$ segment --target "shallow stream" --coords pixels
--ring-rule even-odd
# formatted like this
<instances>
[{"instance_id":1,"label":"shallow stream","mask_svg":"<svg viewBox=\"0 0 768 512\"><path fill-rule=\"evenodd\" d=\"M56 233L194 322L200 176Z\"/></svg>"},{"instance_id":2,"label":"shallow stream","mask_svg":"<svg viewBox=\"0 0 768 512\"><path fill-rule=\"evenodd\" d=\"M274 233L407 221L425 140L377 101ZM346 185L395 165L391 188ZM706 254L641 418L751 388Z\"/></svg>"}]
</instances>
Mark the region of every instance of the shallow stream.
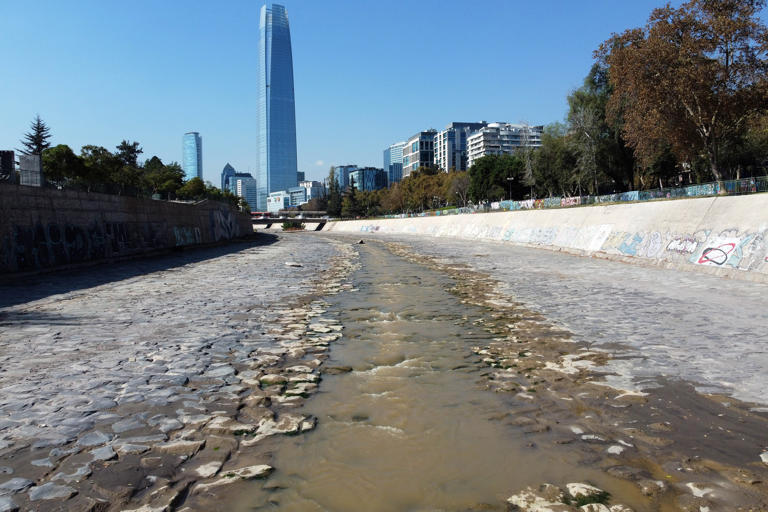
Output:
<instances>
[{"instance_id":1,"label":"shallow stream","mask_svg":"<svg viewBox=\"0 0 768 512\"><path fill-rule=\"evenodd\" d=\"M612 491L623 485L595 469L577 464L578 453L547 443L539 446L535 437L510 424L510 418L536 408L534 404L522 404L509 396L484 390L481 374L485 370L472 357L471 346L487 343L491 335L472 323L483 315L483 310L463 303L448 290L454 284L449 277L395 256L377 243L360 246L361 267L352 277L356 290L331 297L331 310L339 310L345 336L333 345L327 367L351 366L352 372L324 376L319 393L308 400L301 412L315 415L319 421L316 430L303 436L282 439L274 454L275 473L265 482L253 485L253 493L242 497L237 510L326 511L427 511L504 510L505 498L531 484L590 481Z\"/></svg>"}]
</instances>

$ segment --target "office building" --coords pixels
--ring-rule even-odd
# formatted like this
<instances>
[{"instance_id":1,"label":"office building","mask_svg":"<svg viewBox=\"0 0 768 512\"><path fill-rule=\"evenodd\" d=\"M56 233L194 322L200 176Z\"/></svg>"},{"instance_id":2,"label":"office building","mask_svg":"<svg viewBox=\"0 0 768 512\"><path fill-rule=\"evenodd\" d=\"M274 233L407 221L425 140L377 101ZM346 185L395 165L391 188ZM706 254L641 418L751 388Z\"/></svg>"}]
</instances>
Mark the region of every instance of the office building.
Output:
<instances>
[{"instance_id":1,"label":"office building","mask_svg":"<svg viewBox=\"0 0 768 512\"><path fill-rule=\"evenodd\" d=\"M20 184L28 186L42 187L45 183L42 168L41 155L19 155L19 164Z\"/></svg>"},{"instance_id":2,"label":"office building","mask_svg":"<svg viewBox=\"0 0 768 512\"><path fill-rule=\"evenodd\" d=\"M403 150L406 144L404 141L390 145L383 153L384 164L383 169L387 173L388 183L390 186L394 183L401 181L403 168L402 164L403 158Z\"/></svg>"},{"instance_id":3,"label":"office building","mask_svg":"<svg viewBox=\"0 0 768 512\"><path fill-rule=\"evenodd\" d=\"M322 182L316 181L303 181L299 183L299 187L304 187L306 190L306 197L307 201L325 196L325 187Z\"/></svg>"},{"instance_id":4,"label":"office building","mask_svg":"<svg viewBox=\"0 0 768 512\"><path fill-rule=\"evenodd\" d=\"M297 171L297 182L299 183L305 181L306 181L305 176L305 172L301 171Z\"/></svg>"},{"instance_id":5,"label":"office building","mask_svg":"<svg viewBox=\"0 0 768 512\"><path fill-rule=\"evenodd\" d=\"M358 169L358 165L344 165L340 166L334 166L336 180L342 192L350 186L349 179L349 174L354 171Z\"/></svg>"},{"instance_id":6,"label":"office building","mask_svg":"<svg viewBox=\"0 0 768 512\"><path fill-rule=\"evenodd\" d=\"M287 191L284 190L272 192L268 195L266 203L266 211L273 213L277 213L281 210L289 208L290 204L290 197Z\"/></svg>"},{"instance_id":7,"label":"office building","mask_svg":"<svg viewBox=\"0 0 768 512\"><path fill-rule=\"evenodd\" d=\"M261 211L266 208L268 195L274 191L283 191L297 185L297 161L294 86L291 43L289 22L285 8L281 4L263 5L260 12L257 81L257 130L258 134L256 176L259 190L258 194L257 209Z\"/></svg>"},{"instance_id":8,"label":"office building","mask_svg":"<svg viewBox=\"0 0 768 512\"><path fill-rule=\"evenodd\" d=\"M422 131L416 134L406 141L403 151L403 162L402 177L405 178L421 167L434 167L434 138L437 132L433 129Z\"/></svg>"},{"instance_id":9,"label":"office building","mask_svg":"<svg viewBox=\"0 0 768 512\"><path fill-rule=\"evenodd\" d=\"M434 158L435 166L445 171L450 171L454 170L461 171L467 170L468 166L467 149L467 140L470 134L479 130L488 124L484 122L453 122L447 126L444 130L440 131L435 135L434 154Z\"/></svg>"},{"instance_id":10,"label":"office building","mask_svg":"<svg viewBox=\"0 0 768 512\"><path fill-rule=\"evenodd\" d=\"M350 183L358 190L367 191L378 190L387 187L387 176L384 170L382 169L371 167L367 167L358 169L350 173Z\"/></svg>"},{"instance_id":11,"label":"office building","mask_svg":"<svg viewBox=\"0 0 768 512\"><path fill-rule=\"evenodd\" d=\"M543 130L543 126L533 126L521 124L497 123L492 123L469 135L467 143L468 167L472 166L475 161L483 156L492 155L512 154L521 147L540 147Z\"/></svg>"},{"instance_id":12,"label":"office building","mask_svg":"<svg viewBox=\"0 0 768 512\"><path fill-rule=\"evenodd\" d=\"M234 185L234 194L245 199L252 211L257 211L256 208L258 197L257 181L249 174L246 176L242 176L230 178Z\"/></svg>"},{"instance_id":13,"label":"office building","mask_svg":"<svg viewBox=\"0 0 768 512\"><path fill-rule=\"evenodd\" d=\"M229 182L230 178L235 176L236 172L234 168L228 163L227 163L223 169L221 173L221 189L222 191L226 190L230 190Z\"/></svg>"},{"instance_id":14,"label":"office building","mask_svg":"<svg viewBox=\"0 0 768 512\"><path fill-rule=\"evenodd\" d=\"M195 177L203 179L202 152L202 139L198 132L189 132L183 135L182 162L182 167L188 180Z\"/></svg>"}]
</instances>

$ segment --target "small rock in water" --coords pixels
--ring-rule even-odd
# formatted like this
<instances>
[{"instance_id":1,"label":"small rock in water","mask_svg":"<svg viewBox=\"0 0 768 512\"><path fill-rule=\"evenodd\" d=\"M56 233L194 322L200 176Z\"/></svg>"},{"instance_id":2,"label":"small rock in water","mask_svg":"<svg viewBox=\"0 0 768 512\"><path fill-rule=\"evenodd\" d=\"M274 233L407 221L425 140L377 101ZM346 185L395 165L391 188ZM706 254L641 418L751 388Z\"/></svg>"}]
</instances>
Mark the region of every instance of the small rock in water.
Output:
<instances>
[{"instance_id":1,"label":"small rock in water","mask_svg":"<svg viewBox=\"0 0 768 512\"><path fill-rule=\"evenodd\" d=\"M361 240L358 240L357 244L365 244L365 243L363 239L359 239Z\"/></svg>"},{"instance_id":2,"label":"small rock in water","mask_svg":"<svg viewBox=\"0 0 768 512\"><path fill-rule=\"evenodd\" d=\"M602 494L604 491L596 487L583 483L570 483L566 485L569 494L575 498L578 498L579 496L590 497Z\"/></svg>"},{"instance_id":3,"label":"small rock in water","mask_svg":"<svg viewBox=\"0 0 768 512\"><path fill-rule=\"evenodd\" d=\"M761 459L763 463L768 464L768 451L764 451L760 456Z\"/></svg>"},{"instance_id":4,"label":"small rock in water","mask_svg":"<svg viewBox=\"0 0 768 512\"><path fill-rule=\"evenodd\" d=\"M297 262L291 261L286 261L285 264L286 266L293 267L303 267L303 265Z\"/></svg>"}]
</instances>

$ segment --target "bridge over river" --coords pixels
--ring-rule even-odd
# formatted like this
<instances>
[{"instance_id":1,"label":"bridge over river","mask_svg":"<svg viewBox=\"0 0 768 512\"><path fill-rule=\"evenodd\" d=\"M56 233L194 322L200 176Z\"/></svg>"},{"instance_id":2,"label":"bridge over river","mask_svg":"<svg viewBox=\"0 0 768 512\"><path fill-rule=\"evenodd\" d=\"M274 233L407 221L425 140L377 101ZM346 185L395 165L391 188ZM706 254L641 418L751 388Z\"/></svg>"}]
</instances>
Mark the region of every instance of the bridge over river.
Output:
<instances>
[{"instance_id":1,"label":"bridge over river","mask_svg":"<svg viewBox=\"0 0 768 512\"><path fill-rule=\"evenodd\" d=\"M36 277L0 285L0 510L271 510L300 511L507 510L510 495L519 504L546 482L574 494L578 488L567 484L588 483L611 494L594 496L620 511L765 509L768 495L768 337L765 331L768 285L484 242L376 234L372 237L307 232L290 235L266 233L249 242ZM552 510L576 511L576 499L546 486L540 500L555 500Z\"/></svg>"}]
</instances>

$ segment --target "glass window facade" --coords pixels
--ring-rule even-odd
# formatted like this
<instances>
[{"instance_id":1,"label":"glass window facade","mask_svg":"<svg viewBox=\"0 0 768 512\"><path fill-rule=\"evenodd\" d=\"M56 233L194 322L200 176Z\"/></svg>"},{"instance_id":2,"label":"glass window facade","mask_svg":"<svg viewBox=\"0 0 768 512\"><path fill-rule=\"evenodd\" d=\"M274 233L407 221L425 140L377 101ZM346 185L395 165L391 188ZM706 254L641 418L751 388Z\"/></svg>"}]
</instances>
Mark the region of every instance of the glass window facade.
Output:
<instances>
[{"instance_id":1,"label":"glass window facade","mask_svg":"<svg viewBox=\"0 0 768 512\"><path fill-rule=\"evenodd\" d=\"M189 132L183 135L182 152L182 169L184 170L187 180L196 177L203 179L202 154L202 139L198 132Z\"/></svg>"},{"instance_id":2,"label":"glass window facade","mask_svg":"<svg viewBox=\"0 0 768 512\"><path fill-rule=\"evenodd\" d=\"M289 23L285 8L277 3L270 6L262 6L260 15L257 82L258 91L257 112L258 137L257 160L258 201L257 208L261 211L266 208L267 198L272 191L286 190L297 185L297 165L294 88L291 44Z\"/></svg>"}]
</instances>

